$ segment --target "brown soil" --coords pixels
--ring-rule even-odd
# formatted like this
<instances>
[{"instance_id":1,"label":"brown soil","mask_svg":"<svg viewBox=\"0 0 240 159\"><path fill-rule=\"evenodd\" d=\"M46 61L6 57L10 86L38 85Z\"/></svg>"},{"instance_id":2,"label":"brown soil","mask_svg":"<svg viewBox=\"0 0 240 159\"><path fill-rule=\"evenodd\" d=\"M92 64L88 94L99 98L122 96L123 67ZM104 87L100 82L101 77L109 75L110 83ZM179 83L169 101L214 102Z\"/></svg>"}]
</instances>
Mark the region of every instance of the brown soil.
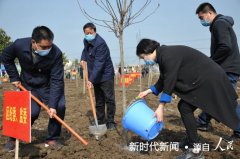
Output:
<instances>
[{"instance_id":1,"label":"brown soil","mask_svg":"<svg viewBox=\"0 0 240 159\"><path fill-rule=\"evenodd\" d=\"M117 84L115 87L117 109L115 119L117 123L117 131L110 131L98 141L92 136L89 133L88 127L92 121L92 115L90 109L90 105L88 93L83 94L82 80L78 80L78 84L74 81L65 81L65 93L67 102L66 105L67 109L66 110L65 122L69 124L73 129L89 142L88 146L85 146L78 141L75 137L70 135L64 127L63 130L61 139L65 146L59 150L44 148L44 143L47 132L48 114L44 111L42 111L38 120L37 119L32 128L32 142L29 144L20 142L20 153L19 155L21 159L33 158L58 159L68 158L69 159L83 159L85 158L94 159L149 159L147 158L157 159L161 158L166 159L171 159L182 153L182 150L177 151L171 150L160 151L155 149L146 151L135 152L131 152L123 148L124 143L122 137L122 127L121 120L123 115L122 112L122 94L121 89ZM216 159L235 159L240 158L240 142L233 142L233 150L217 151L212 150L217 146L220 137L228 138L232 134L232 130L222 124L212 121L213 129L211 132L199 132L201 139L204 143L210 144L211 148L210 152L205 152L205 158ZM185 129L182 123L177 107L178 98L164 108L164 127L159 136L149 143L157 142L159 145L163 142L169 142L166 144L170 146L170 142L180 142L185 136ZM137 79L134 83L127 88L127 103L129 104L139 92L139 83ZM7 140L7 137L1 135L0 142L0 158L3 159L14 158L14 152L8 153L3 151L3 147ZM150 94L146 99L149 105L155 110L158 105L158 98ZM138 142L147 143L136 135L128 132L129 142ZM4 83L0 91L12 89L14 88L8 83ZM0 119L2 122L2 94L1 92L0 101ZM147 89L147 79L143 79L143 89ZM222 141L221 147L226 149L227 145L226 142ZM2 123L0 123L0 130L2 127ZM196 115L201 111L197 110ZM158 80L155 77L153 81Z\"/></svg>"}]
</instances>

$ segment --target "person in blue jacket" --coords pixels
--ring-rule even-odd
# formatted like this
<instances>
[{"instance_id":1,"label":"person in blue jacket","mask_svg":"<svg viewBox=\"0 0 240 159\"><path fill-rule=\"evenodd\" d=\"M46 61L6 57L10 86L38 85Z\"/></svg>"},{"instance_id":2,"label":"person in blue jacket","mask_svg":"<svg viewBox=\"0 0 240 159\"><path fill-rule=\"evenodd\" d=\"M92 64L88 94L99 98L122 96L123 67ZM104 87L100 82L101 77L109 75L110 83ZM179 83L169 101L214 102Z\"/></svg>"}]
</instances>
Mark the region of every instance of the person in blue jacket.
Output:
<instances>
[{"instance_id":1,"label":"person in blue jacket","mask_svg":"<svg viewBox=\"0 0 240 159\"><path fill-rule=\"evenodd\" d=\"M96 102L96 111L99 124L105 124L105 103L107 106L107 125L108 129L113 130L115 129L114 117L116 109L115 101L114 86L114 69L112 61L110 56L110 52L108 47L104 39L100 35L96 33L96 26L92 23L88 23L84 25L83 29L85 36L84 41L83 39L84 47L81 58L81 64L83 61L87 62L88 76L89 80L86 85L91 88L94 87L94 90Z\"/></svg>"},{"instance_id":2,"label":"person in blue jacket","mask_svg":"<svg viewBox=\"0 0 240 159\"><path fill-rule=\"evenodd\" d=\"M39 26L34 29L32 33L32 37L18 39L12 44L8 47L3 50L2 55L2 62L4 65L9 76L11 83L16 86L20 83L34 95L44 103L49 106L49 111L48 113L50 117L48 125L48 137L47 135L45 146L50 146L55 148L59 148L63 146L58 140L61 132L61 124L56 121L53 117L52 119L53 114L57 114L61 119L64 119L65 113L65 107L64 84L64 74L62 54L61 50L53 43L54 35L52 31L48 27L44 26ZM41 108L34 100L31 100L31 125L38 118ZM14 149L14 140L16 139L11 138L5 146L6 151L10 151ZM21 74L19 75L14 61L16 58L18 59L21 67Z\"/></svg>"}]
</instances>

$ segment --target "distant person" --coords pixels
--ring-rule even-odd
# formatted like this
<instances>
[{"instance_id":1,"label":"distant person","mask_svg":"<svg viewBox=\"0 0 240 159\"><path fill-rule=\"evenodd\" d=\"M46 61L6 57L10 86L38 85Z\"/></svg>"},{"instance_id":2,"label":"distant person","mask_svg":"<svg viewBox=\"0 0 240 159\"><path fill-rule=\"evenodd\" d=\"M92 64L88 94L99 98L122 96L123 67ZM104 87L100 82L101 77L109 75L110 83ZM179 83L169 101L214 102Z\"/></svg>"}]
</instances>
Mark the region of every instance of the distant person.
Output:
<instances>
[{"instance_id":1,"label":"distant person","mask_svg":"<svg viewBox=\"0 0 240 159\"><path fill-rule=\"evenodd\" d=\"M81 78L82 80L83 78L83 68L81 64L79 67L79 74Z\"/></svg>"},{"instance_id":2,"label":"distant person","mask_svg":"<svg viewBox=\"0 0 240 159\"><path fill-rule=\"evenodd\" d=\"M183 122L186 129L186 133L189 140L188 150L184 153L176 158L178 159L191 159L189 158L200 159L204 158L203 152L194 150L194 144L201 143L197 133L197 127L194 116L194 111L199 108L212 115L216 119L231 128L236 129L240 124L240 116L238 116L236 111L240 111L240 107L237 107L237 100L238 96L229 81L224 71L212 60L202 53L190 47L178 45L174 46L162 46L156 41L149 39L142 39L137 46L137 50L136 52L137 56L144 60L147 65L153 65L158 62L160 72L160 76L156 84L139 94L141 98L146 96L150 93L157 95L162 92L159 102L160 102L159 106L156 110L154 116L156 116L158 122L163 121L163 109L166 103L170 103L172 93L176 94L181 99L178 104L178 108Z\"/></svg>"},{"instance_id":3,"label":"distant person","mask_svg":"<svg viewBox=\"0 0 240 159\"><path fill-rule=\"evenodd\" d=\"M2 63L1 66L1 75L3 78L6 74L6 70L4 65Z\"/></svg>"},{"instance_id":4,"label":"distant person","mask_svg":"<svg viewBox=\"0 0 240 159\"><path fill-rule=\"evenodd\" d=\"M82 64L84 60L87 64L89 81L87 82L87 86L91 88L94 87L94 90L96 102L96 107L98 122L100 124L105 124L105 103L107 106L107 128L111 130L115 130L115 123L114 118L116 109L114 89L114 69L110 54L109 48L104 40L100 35L96 33L96 26L92 23L88 23L84 25L83 29L85 36L83 43L84 43L84 47L81 58Z\"/></svg>"},{"instance_id":5,"label":"distant person","mask_svg":"<svg viewBox=\"0 0 240 159\"><path fill-rule=\"evenodd\" d=\"M76 69L72 69L74 70L71 70L71 80L76 80L77 73Z\"/></svg>"},{"instance_id":6,"label":"distant person","mask_svg":"<svg viewBox=\"0 0 240 159\"><path fill-rule=\"evenodd\" d=\"M209 3L203 3L198 6L196 13L201 22L202 26L208 26L211 33L211 54L210 58L223 68L227 75L230 82L236 91L237 86L237 82L239 78L240 74L240 57L237 39L234 31L232 27L234 22L232 17L222 15L217 13L213 6ZM212 117L208 113L202 112L198 117L197 123L198 125L198 129L204 131L208 131L211 126L210 121ZM232 140L236 139L240 139L240 127L236 128L231 138Z\"/></svg>"},{"instance_id":7,"label":"distant person","mask_svg":"<svg viewBox=\"0 0 240 159\"><path fill-rule=\"evenodd\" d=\"M148 75L149 71L149 67L146 65L144 65L142 69L142 73L141 71L142 75L142 78L144 78Z\"/></svg>"},{"instance_id":8,"label":"distant person","mask_svg":"<svg viewBox=\"0 0 240 159\"><path fill-rule=\"evenodd\" d=\"M119 74L121 75L121 66L119 66L118 69Z\"/></svg>"},{"instance_id":9,"label":"distant person","mask_svg":"<svg viewBox=\"0 0 240 159\"><path fill-rule=\"evenodd\" d=\"M34 29L32 33L32 37L18 39L12 44L8 47L3 50L2 57L2 61L9 75L11 83L16 86L20 83L42 102L49 106L49 111L48 136L47 135L45 146L49 147L48 146L59 149L63 146L58 140L60 136L61 132L61 124L57 122L57 120L53 118L53 114L57 114L63 121L65 114L65 107L64 84L64 74L62 54L61 50L53 43L54 35L52 31L48 27L44 26L39 26ZM35 101L31 99L31 125L38 118L41 108ZM4 147L6 151L12 151L15 147L15 139L11 138ZM16 58L18 59L21 67L21 74L19 75L14 61Z\"/></svg>"},{"instance_id":10,"label":"distant person","mask_svg":"<svg viewBox=\"0 0 240 159\"><path fill-rule=\"evenodd\" d=\"M69 69L66 70L66 76L65 74L66 78L66 79L70 80L71 76L71 70Z\"/></svg>"}]
</instances>

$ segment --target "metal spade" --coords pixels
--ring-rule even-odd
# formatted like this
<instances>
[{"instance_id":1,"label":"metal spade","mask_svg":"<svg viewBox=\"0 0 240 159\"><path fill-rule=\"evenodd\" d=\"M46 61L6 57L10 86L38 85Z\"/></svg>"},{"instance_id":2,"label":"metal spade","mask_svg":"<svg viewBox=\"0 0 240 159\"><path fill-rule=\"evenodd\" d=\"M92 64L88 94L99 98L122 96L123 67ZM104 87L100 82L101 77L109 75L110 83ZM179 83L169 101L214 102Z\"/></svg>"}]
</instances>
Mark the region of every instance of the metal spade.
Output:
<instances>
[{"instance_id":1,"label":"metal spade","mask_svg":"<svg viewBox=\"0 0 240 159\"><path fill-rule=\"evenodd\" d=\"M90 134L94 135L96 139L97 140L107 132L107 129L106 124L104 124L98 125L98 121L97 119L95 105L94 105L92 93L91 88L87 87L88 89L91 105L92 110L94 119L95 121L95 125L91 126L89 126L89 128ZM87 83L88 81L88 77L87 64L88 63L84 62L82 63L85 76L85 79Z\"/></svg>"}]
</instances>

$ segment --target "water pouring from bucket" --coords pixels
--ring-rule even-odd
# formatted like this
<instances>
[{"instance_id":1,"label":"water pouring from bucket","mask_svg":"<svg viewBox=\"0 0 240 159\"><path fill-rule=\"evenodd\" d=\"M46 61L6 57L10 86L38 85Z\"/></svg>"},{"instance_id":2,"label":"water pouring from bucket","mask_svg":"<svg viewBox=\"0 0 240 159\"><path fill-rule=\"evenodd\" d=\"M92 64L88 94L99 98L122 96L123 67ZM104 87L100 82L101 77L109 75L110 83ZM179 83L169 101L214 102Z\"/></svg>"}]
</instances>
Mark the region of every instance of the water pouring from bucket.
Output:
<instances>
[{"instance_id":1,"label":"water pouring from bucket","mask_svg":"<svg viewBox=\"0 0 240 159\"><path fill-rule=\"evenodd\" d=\"M129 106L126 111L122 120L123 128L127 130L129 130L135 133L143 138L148 141L154 139L159 134L163 127L163 122L157 122L157 118L152 116L155 114L154 113L154 111L150 108L148 106L145 100L143 99L138 99Z\"/></svg>"}]
</instances>

